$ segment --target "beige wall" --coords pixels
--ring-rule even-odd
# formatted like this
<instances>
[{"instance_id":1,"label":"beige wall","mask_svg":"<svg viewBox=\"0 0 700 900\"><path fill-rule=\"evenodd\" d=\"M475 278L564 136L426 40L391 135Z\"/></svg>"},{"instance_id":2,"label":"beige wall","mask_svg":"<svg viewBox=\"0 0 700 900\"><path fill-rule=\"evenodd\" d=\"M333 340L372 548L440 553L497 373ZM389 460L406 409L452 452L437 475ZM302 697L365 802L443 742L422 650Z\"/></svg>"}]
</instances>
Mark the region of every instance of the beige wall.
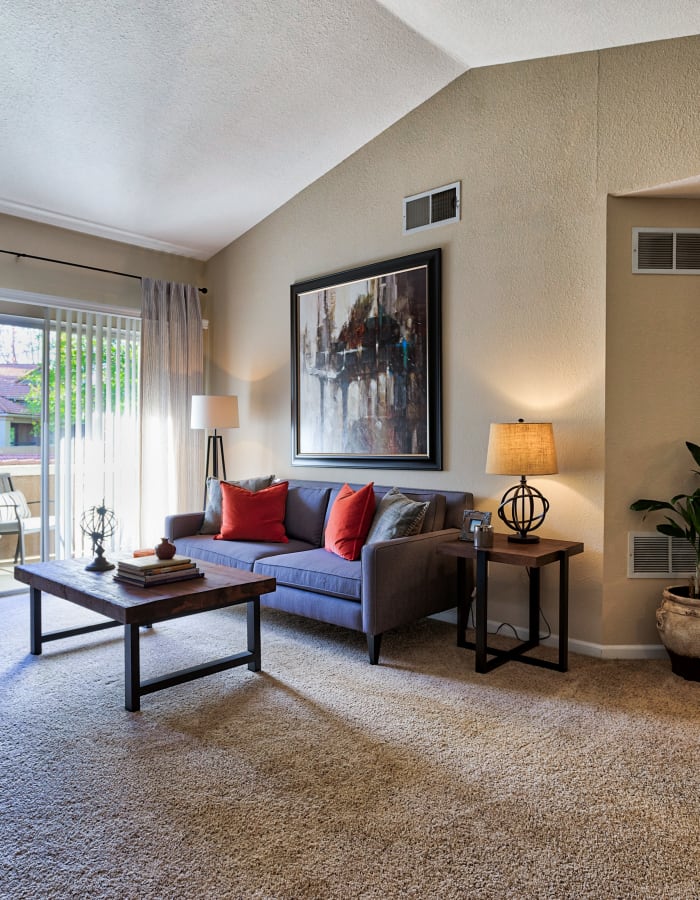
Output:
<instances>
[{"instance_id":1,"label":"beige wall","mask_svg":"<svg viewBox=\"0 0 700 900\"><path fill-rule=\"evenodd\" d=\"M604 584L606 210L608 195L695 175L700 171L700 118L697 114L696 68L700 39L692 38L470 71L325 176L210 261L212 390L239 393L242 428L225 436L229 469L242 477L259 471L473 490L478 508L493 511L512 478L486 476L484 469L489 422L517 418L553 420L558 444L560 475L534 480L552 502L542 535L584 540L587 552L572 561L571 634L582 645L616 644L637 638L611 611L615 604ZM289 286L293 281L435 246L443 247L444 471L436 473L293 469L290 462L290 355ZM407 237L401 235L401 197L456 180L462 181L462 222ZM492 617L523 625L527 618L518 594L525 586L523 573L494 566ZM554 571L545 570L545 612L553 618Z\"/></svg>"},{"instance_id":2,"label":"beige wall","mask_svg":"<svg viewBox=\"0 0 700 900\"><path fill-rule=\"evenodd\" d=\"M0 249L14 251L149 277L204 286L204 263L170 254L140 248L6 215L0 215ZM7 302L20 292L72 299L87 303L138 311L140 307L140 281L132 279L17 257L0 253L0 312L10 312ZM11 311L33 313L16 306Z\"/></svg>"},{"instance_id":3,"label":"beige wall","mask_svg":"<svg viewBox=\"0 0 700 900\"><path fill-rule=\"evenodd\" d=\"M700 276L683 275L632 275L631 239L632 227L700 227L700 201L610 198L608 219L606 444L604 637L608 643L633 644L657 643L654 612L667 579L627 579L627 536L629 531L653 531L656 523L664 520L662 515L642 516L629 510L630 503L641 496L667 500L678 492L695 490L699 481L690 471L695 466L684 441L699 442L700 402L697 341L700 334Z\"/></svg>"}]
</instances>

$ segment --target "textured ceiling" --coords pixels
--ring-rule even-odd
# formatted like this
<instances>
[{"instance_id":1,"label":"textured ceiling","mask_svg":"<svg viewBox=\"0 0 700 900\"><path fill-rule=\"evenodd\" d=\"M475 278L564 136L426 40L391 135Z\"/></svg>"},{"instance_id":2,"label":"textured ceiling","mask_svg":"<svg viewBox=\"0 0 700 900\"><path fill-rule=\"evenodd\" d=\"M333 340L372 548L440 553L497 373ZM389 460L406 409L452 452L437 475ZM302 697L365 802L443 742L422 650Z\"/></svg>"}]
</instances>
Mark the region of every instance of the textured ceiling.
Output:
<instances>
[{"instance_id":1,"label":"textured ceiling","mask_svg":"<svg viewBox=\"0 0 700 900\"><path fill-rule=\"evenodd\" d=\"M0 36L0 211L89 233L205 259L215 253L470 67L700 33L699 0L498 0L123 0L4 0Z\"/></svg>"}]
</instances>

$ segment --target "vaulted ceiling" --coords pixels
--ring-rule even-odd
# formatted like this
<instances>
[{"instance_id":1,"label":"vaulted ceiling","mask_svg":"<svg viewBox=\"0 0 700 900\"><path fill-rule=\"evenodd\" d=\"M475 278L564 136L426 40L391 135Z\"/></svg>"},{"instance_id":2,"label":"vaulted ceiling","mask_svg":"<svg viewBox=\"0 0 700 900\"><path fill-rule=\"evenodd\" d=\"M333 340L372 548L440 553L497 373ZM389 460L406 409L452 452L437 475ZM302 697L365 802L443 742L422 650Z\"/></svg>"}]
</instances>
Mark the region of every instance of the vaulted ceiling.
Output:
<instances>
[{"instance_id":1,"label":"vaulted ceiling","mask_svg":"<svg viewBox=\"0 0 700 900\"><path fill-rule=\"evenodd\" d=\"M126 242L207 259L469 68L700 33L700 4L695 0L428 0L118 0L60 0L6 0L0 30L0 211Z\"/></svg>"}]
</instances>

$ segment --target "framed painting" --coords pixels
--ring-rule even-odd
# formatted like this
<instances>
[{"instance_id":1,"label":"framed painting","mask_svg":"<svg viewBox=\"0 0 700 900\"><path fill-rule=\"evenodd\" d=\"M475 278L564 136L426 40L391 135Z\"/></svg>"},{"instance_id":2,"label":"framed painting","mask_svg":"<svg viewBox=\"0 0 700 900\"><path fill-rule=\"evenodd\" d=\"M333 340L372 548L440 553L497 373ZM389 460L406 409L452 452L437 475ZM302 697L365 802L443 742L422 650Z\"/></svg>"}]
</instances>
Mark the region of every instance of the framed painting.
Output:
<instances>
[{"instance_id":1,"label":"framed painting","mask_svg":"<svg viewBox=\"0 0 700 900\"><path fill-rule=\"evenodd\" d=\"M412 469L442 469L441 396L441 252L439 248L296 283L291 286L292 382L292 463L296 465Z\"/></svg>"}]
</instances>

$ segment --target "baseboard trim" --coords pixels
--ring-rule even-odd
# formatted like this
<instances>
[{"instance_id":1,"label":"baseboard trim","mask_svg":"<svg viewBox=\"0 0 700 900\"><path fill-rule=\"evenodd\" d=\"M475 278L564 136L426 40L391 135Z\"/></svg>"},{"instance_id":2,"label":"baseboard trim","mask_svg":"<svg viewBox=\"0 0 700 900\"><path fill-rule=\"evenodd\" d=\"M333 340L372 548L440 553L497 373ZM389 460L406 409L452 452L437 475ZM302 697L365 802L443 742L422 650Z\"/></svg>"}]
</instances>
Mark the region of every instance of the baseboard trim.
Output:
<instances>
[{"instance_id":1,"label":"baseboard trim","mask_svg":"<svg viewBox=\"0 0 700 900\"><path fill-rule=\"evenodd\" d=\"M667 653L662 644L628 645L605 645L569 638L569 651L583 655L603 659L667 659ZM430 616L435 619L457 625L457 615L456 608ZM540 640L543 646L558 648L559 642L558 636L554 634ZM515 630L519 640L524 640L528 637L526 629L515 626ZM503 624L489 619L488 626L489 633L495 633L496 629ZM512 633L509 629L503 632L504 636Z\"/></svg>"}]
</instances>

